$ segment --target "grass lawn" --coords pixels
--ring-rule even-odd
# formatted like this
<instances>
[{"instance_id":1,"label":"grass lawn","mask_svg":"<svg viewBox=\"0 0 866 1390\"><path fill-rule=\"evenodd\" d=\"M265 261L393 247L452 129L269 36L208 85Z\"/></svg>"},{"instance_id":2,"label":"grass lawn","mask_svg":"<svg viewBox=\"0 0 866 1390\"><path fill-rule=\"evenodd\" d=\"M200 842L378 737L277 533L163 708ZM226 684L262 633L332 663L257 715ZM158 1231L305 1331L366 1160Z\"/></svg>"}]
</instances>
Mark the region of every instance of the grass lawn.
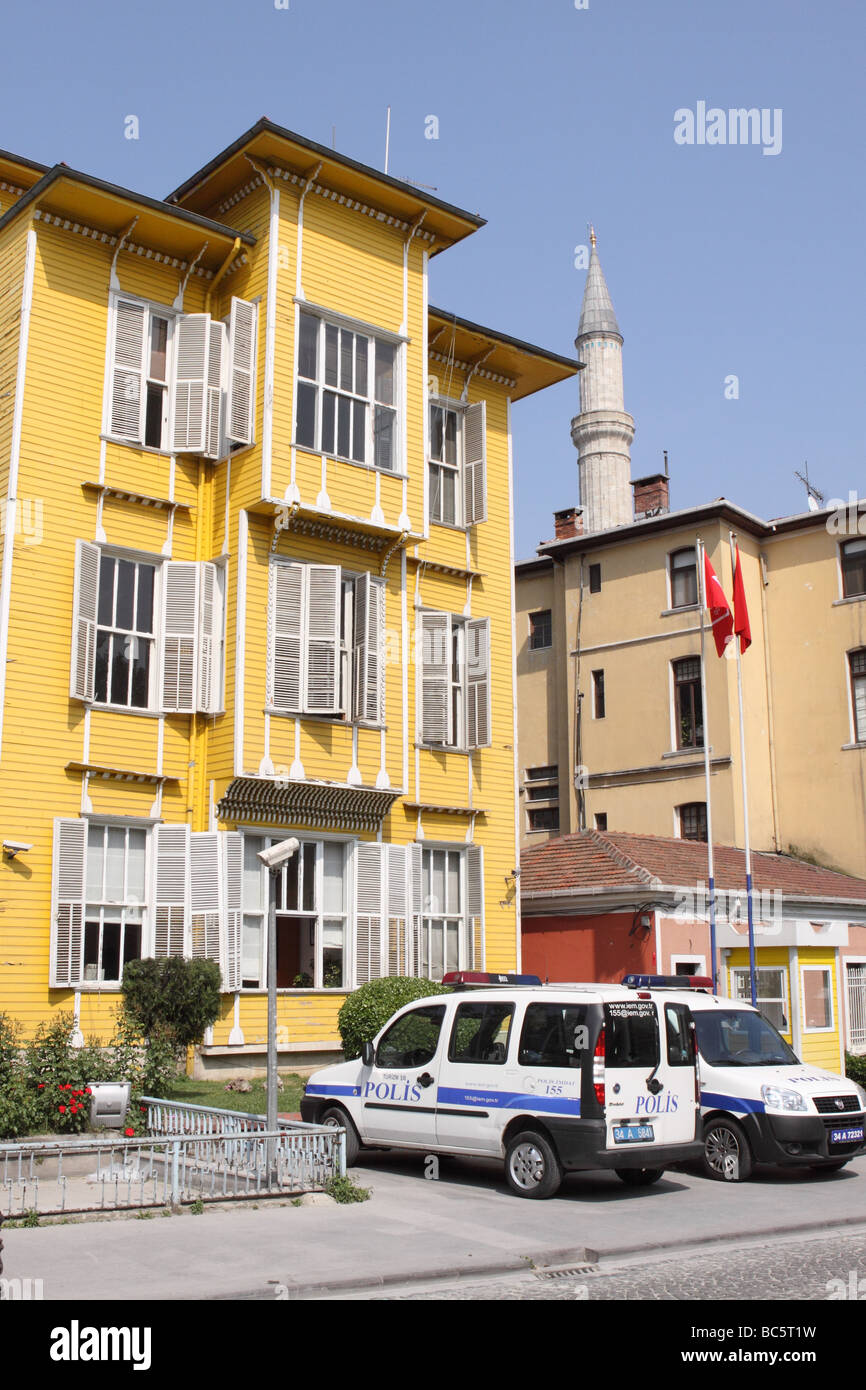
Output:
<instances>
[{"instance_id":1,"label":"grass lawn","mask_svg":"<svg viewBox=\"0 0 866 1390\"><path fill-rule=\"evenodd\" d=\"M176 1100L192 1104L264 1115L267 1107L266 1078L249 1079L252 1089L248 1092L226 1091L226 1080L199 1080L182 1076L168 1089L165 1099ZM306 1079L296 1074L285 1074L280 1077L281 1087L278 1093L278 1112L298 1112Z\"/></svg>"}]
</instances>

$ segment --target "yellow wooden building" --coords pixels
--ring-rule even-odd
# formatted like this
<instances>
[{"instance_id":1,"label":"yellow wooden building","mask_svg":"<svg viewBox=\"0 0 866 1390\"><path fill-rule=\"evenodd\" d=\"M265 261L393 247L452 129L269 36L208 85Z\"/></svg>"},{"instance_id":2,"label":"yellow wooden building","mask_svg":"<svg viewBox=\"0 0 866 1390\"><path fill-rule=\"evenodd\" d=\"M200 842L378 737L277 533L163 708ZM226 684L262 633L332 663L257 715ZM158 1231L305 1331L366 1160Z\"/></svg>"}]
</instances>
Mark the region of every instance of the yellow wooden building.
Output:
<instances>
[{"instance_id":1,"label":"yellow wooden building","mask_svg":"<svg viewBox=\"0 0 866 1390\"><path fill-rule=\"evenodd\" d=\"M576 372L577 363L429 306L429 260L478 229L482 219L263 120L162 202L60 166L49 169L0 152L0 488L5 499L0 594L0 828L2 835L0 1007L32 1029L56 1010L73 1010L82 1036L110 1032L124 962L143 954L210 956L220 961L225 1000L203 1054L211 1067L258 1063L265 1043L267 876L255 853L267 843L295 833L302 845L276 885L280 1063L300 1062L338 1047L336 1015L348 989L384 974L439 976L449 967L512 969L519 958L513 613L511 403Z\"/></svg>"}]
</instances>

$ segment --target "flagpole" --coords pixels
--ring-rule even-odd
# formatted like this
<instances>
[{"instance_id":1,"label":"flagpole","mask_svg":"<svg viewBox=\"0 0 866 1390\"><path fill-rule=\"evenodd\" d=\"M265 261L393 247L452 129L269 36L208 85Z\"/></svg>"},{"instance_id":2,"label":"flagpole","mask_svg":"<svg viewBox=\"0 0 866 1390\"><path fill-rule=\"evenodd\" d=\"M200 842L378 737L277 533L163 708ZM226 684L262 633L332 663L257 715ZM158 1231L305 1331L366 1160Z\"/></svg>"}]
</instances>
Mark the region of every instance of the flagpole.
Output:
<instances>
[{"instance_id":1,"label":"flagpole","mask_svg":"<svg viewBox=\"0 0 866 1390\"><path fill-rule=\"evenodd\" d=\"M700 605L701 683L702 701L707 830L708 850L709 925L710 931L710 973L713 983L713 993L717 992L716 908L714 874L714 851L713 842L710 781L711 775L705 652L705 628L704 611L706 607L706 588L705 581L704 548L702 540L697 537L697 551Z\"/></svg>"},{"instance_id":2,"label":"flagpole","mask_svg":"<svg viewBox=\"0 0 866 1390\"><path fill-rule=\"evenodd\" d=\"M747 896L750 990L752 1006L757 1007L757 989L751 865L746 758L743 704L741 659L741 641L739 633L735 632L733 639L736 645L740 740L742 789L743 793L744 836ZM729 532L732 567L732 576L735 576L736 565L735 544L736 539L734 533Z\"/></svg>"}]
</instances>

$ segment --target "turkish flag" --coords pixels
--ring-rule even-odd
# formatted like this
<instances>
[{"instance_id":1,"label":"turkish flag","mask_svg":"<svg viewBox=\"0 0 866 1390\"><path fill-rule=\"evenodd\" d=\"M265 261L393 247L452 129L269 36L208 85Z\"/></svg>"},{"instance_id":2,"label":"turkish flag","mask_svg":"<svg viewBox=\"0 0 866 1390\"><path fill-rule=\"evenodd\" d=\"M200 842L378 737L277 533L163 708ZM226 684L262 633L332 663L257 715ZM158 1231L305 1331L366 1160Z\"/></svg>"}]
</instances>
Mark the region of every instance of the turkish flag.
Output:
<instances>
[{"instance_id":1,"label":"turkish flag","mask_svg":"<svg viewBox=\"0 0 866 1390\"><path fill-rule=\"evenodd\" d=\"M727 643L731 640L734 630L734 619L720 583L704 550L705 590L705 604L710 613L712 630L718 655L723 656Z\"/></svg>"},{"instance_id":2,"label":"turkish flag","mask_svg":"<svg viewBox=\"0 0 866 1390\"><path fill-rule=\"evenodd\" d=\"M739 636L741 655L751 644L751 633L742 574L739 549L737 544L733 592L734 616L734 631Z\"/></svg>"}]
</instances>

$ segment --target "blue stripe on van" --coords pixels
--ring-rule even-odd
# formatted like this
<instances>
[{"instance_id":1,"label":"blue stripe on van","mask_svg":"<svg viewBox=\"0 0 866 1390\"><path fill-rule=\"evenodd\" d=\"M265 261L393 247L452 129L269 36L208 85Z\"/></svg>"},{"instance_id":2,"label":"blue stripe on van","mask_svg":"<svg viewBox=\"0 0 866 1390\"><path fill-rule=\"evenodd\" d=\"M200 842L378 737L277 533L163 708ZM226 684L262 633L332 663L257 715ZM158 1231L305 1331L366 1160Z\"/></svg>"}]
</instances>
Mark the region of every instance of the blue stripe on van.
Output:
<instances>
[{"instance_id":1,"label":"blue stripe on van","mask_svg":"<svg viewBox=\"0 0 866 1390\"><path fill-rule=\"evenodd\" d=\"M361 1096L361 1086L350 1086L330 1084L331 1085L323 1085L307 1083L305 1090L306 1095L317 1095L330 1096L334 1095Z\"/></svg>"},{"instance_id":2,"label":"blue stripe on van","mask_svg":"<svg viewBox=\"0 0 866 1390\"><path fill-rule=\"evenodd\" d=\"M701 1105L705 1108L717 1108L740 1113L765 1113L766 1108L764 1102L742 1097L730 1096L718 1093L701 1091Z\"/></svg>"},{"instance_id":3,"label":"blue stripe on van","mask_svg":"<svg viewBox=\"0 0 866 1390\"><path fill-rule=\"evenodd\" d=\"M485 1092L478 1090L466 1090L461 1088L439 1087L437 1091L437 1104L454 1104L487 1109L500 1108L524 1108L538 1112L580 1116L580 1098L574 1098L510 1092Z\"/></svg>"}]
</instances>

